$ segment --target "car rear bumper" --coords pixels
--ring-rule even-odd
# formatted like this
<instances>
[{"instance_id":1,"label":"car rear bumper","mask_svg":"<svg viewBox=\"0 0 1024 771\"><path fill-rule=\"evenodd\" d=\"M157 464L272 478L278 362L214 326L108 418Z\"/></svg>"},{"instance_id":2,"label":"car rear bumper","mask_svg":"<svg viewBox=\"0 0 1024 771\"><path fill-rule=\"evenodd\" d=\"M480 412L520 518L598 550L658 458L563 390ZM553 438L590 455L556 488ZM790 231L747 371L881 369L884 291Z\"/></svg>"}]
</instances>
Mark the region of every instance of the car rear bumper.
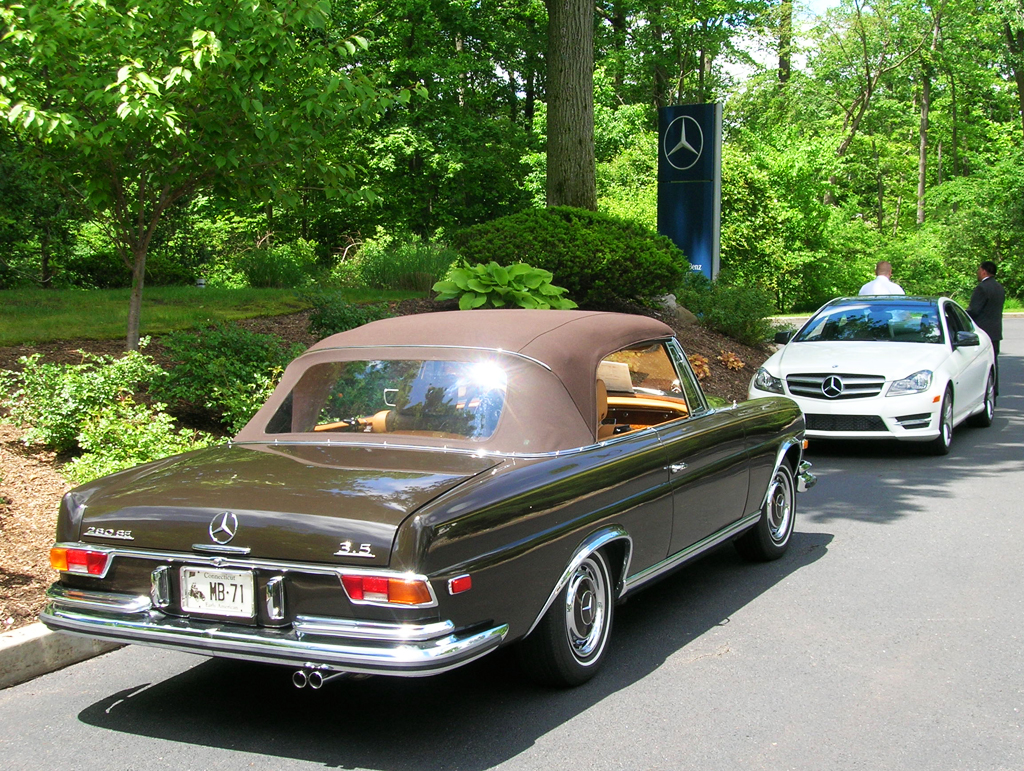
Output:
<instances>
[{"instance_id":1,"label":"car rear bumper","mask_svg":"<svg viewBox=\"0 0 1024 771\"><path fill-rule=\"evenodd\" d=\"M443 621L425 625L356 622L344 619L301 617L290 627L276 629L170 616L154 609L146 596L73 590L54 584L47 593L48 601L39 619L50 629L121 643L150 645L206 655L340 672L410 676L428 676L460 666L488 653L500 644L508 632L507 624L455 633L452 623Z\"/></svg>"}]
</instances>

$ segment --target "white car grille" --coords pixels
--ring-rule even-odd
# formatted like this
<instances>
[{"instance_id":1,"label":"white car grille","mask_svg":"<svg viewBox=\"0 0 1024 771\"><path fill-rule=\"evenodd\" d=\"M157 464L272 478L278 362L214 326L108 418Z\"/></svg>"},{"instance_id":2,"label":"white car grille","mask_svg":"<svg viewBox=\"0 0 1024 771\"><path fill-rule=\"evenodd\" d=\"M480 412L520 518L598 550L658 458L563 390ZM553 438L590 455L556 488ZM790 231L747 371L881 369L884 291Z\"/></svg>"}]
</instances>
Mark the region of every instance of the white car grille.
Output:
<instances>
[{"instance_id":1,"label":"white car grille","mask_svg":"<svg viewBox=\"0 0 1024 771\"><path fill-rule=\"evenodd\" d=\"M835 400L866 398L877 396L881 393L885 380L883 376L837 373L810 373L806 374L792 374L787 377L787 385L791 394L795 396L818 399Z\"/></svg>"}]
</instances>

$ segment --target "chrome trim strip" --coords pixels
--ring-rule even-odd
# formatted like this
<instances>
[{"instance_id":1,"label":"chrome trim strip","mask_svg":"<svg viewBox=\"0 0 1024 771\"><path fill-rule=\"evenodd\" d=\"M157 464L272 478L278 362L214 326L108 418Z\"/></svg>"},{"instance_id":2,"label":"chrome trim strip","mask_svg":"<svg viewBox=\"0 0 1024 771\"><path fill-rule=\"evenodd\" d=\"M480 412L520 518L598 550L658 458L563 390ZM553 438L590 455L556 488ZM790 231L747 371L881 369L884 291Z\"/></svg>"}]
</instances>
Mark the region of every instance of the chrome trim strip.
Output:
<instances>
[{"instance_id":1,"label":"chrome trim strip","mask_svg":"<svg viewBox=\"0 0 1024 771\"><path fill-rule=\"evenodd\" d=\"M427 578L403 572L394 571L383 567L376 569L312 563L300 563L260 559L241 559L228 556L207 556L186 552L160 551L117 546L104 548L110 555L109 565L114 557L125 557L151 560L161 562L180 562L192 565L207 565L215 567L232 567L246 569L262 569L281 572L297 572L320 575L335 575L339 576L342 572L355 574L359 573L400 577ZM63 542L54 545L61 548L96 548L87 544Z\"/></svg>"},{"instance_id":2,"label":"chrome trim strip","mask_svg":"<svg viewBox=\"0 0 1024 771\"><path fill-rule=\"evenodd\" d=\"M536 363L551 372L551 366L535 358L515 351L497 348L474 346L448 345L420 344L411 344L395 345L335 346L312 349L303 353L300 358L309 355L313 355L327 351L352 350L410 349L445 350L465 350L504 354Z\"/></svg>"},{"instance_id":3,"label":"chrome trim strip","mask_svg":"<svg viewBox=\"0 0 1024 771\"><path fill-rule=\"evenodd\" d=\"M140 644L250 661L348 672L416 677L443 672L473 661L497 647L509 632L507 623L472 633L450 635L421 641L365 641L358 643L344 643L328 639L300 639L294 630L252 627L169 617L155 611L132 618L110 618L63 608L56 602L49 602L39 618L51 629L129 644Z\"/></svg>"},{"instance_id":4,"label":"chrome trim strip","mask_svg":"<svg viewBox=\"0 0 1024 771\"><path fill-rule=\"evenodd\" d=\"M756 523L761 515L759 511L748 515L706 538L654 565L626 579L622 596L688 561L730 539Z\"/></svg>"},{"instance_id":5,"label":"chrome trim strip","mask_svg":"<svg viewBox=\"0 0 1024 771\"><path fill-rule=\"evenodd\" d=\"M148 596L65 588L59 584L54 584L46 591L46 597L50 602L69 609L90 610L108 613L133 615L148 611L152 608L152 601Z\"/></svg>"},{"instance_id":6,"label":"chrome trim strip","mask_svg":"<svg viewBox=\"0 0 1024 771\"><path fill-rule=\"evenodd\" d=\"M411 624L361 621L329 617L307 616L296 616L293 627L300 638L309 635L318 635L386 641L419 642L449 635L454 631L454 624L449 620L427 624Z\"/></svg>"},{"instance_id":7,"label":"chrome trim strip","mask_svg":"<svg viewBox=\"0 0 1024 771\"><path fill-rule=\"evenodd\" d=\"M241 547L216 544L193 544L192 549L198 551L203 551L218 554L225 554L241 556L248 555L251 551L251 547Z\"/></svg>"},{"instance_id":8,"label":"chrome trim strip","mask_svg":"<svg viewBox=\"0 0 1024 771\"><path fill-rule=\"evenodd\" d=\"M623 540L627 542L621 576L627 575L632 553L632 539L626 530L619 525L613 525L596 532L587 537L579 546L560 577L537 617L528 630L527 635L533 631L554 602L558 595L568 582L573 573L589 555L616 540ZM625 593L623 584L620 579L617 595L619 598Z\"/></svg>"}]
</instances>

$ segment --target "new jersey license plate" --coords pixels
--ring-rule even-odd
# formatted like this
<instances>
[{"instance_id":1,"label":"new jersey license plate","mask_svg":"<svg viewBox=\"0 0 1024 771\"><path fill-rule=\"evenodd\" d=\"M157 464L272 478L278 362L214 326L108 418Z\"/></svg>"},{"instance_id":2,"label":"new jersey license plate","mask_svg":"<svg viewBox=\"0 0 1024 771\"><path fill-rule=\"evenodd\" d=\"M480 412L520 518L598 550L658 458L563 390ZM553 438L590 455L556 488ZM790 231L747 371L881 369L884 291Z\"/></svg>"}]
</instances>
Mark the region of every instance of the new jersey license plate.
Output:
<instances>
[{"instance_id":1,"label":"new jersey license plate","mask_svg":"<svg viewBox=\"0 0 1024 771\"><path fill-rule=\"evenodd\" d=\"M227 570L223 569L183 567L180 572L181 596L181 604L183 611L195 613L235 617L253 618L255 612L254 581L252 572L247 570Z\"/></svg>"}]
</instances>

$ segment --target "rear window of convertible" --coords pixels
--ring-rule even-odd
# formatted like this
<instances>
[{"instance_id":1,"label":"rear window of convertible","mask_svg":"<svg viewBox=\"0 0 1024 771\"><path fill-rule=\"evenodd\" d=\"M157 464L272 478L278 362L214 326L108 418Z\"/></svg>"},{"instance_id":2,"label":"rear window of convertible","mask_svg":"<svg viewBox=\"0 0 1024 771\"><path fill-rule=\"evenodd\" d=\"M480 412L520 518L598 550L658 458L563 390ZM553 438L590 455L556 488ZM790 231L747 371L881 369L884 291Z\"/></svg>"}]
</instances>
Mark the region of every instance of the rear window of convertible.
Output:
<instances>
[{"instance_id":1,"label":"rear window of convertible","mask_svg":"<svg viewBox=\"0 0 1024 771\"><path fill-rule=\"evenodd\" d=\"M506 371L498 361L363 360L321 363L309 367L272 417L266 429L267 434L319 432L407 434L459 439L485 440L493 434L505 405L508 382Z\"/></svg>"}]
</instances>

